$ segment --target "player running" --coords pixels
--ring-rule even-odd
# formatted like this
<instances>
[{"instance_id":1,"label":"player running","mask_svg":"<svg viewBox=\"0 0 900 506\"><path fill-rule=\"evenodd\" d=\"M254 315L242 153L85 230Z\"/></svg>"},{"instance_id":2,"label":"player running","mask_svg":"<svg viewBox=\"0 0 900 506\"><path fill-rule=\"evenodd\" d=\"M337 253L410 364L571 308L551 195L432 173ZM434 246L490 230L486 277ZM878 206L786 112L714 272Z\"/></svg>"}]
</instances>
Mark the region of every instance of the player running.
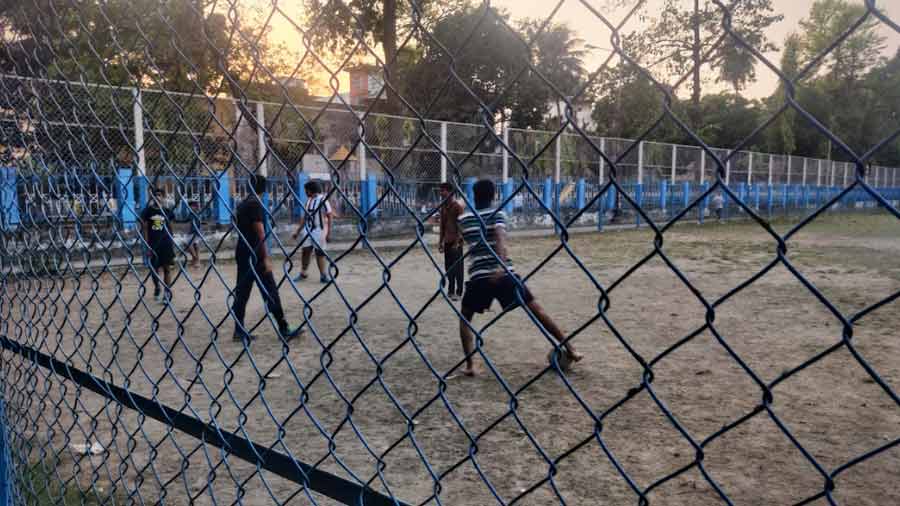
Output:
<instances>
[{"instance_id":1,"label":"player running","mask_svg":"<svg viewBox=\"0 0 900 506\"><path fill-rule=\"evenodd\" d=\"M495 210L492 206L496 190L493 181L481 180L474 184L474 200L478 215L468 211L458 218L464 241L469 245L470 264L469 269L469 280L466 285L461 307L460 335L465 356L466 368L461 372L467 376L475 376L473 360L474 348L474 337L469 325L475 313L483 313L496 298L503 310L511 310L523 303L551 335L560 343L565 339L565 335L537 302L531 292L521 282L521 278L504 270L503 263L512 272L512 266L507 254L506 241L506 214L501 210ZM572 362L578 362L583 358L569 341L565 346L568 357ZM482 237L481 219L485 226Z\"/></svg>"}]
</instances>

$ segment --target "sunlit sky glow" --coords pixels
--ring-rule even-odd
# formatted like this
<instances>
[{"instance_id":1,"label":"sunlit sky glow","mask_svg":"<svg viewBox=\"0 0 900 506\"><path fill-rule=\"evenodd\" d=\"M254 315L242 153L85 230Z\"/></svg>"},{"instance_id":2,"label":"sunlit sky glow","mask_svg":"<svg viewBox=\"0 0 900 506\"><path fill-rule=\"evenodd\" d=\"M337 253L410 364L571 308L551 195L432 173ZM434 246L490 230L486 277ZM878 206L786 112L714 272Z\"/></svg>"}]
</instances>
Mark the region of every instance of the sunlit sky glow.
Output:
<instances>
[{"instance_id":1,"label":"sunlit sky glow","mask_svg":"<svg viewBox=\"0 0 900 506\"><path fill-rule=\"evenodd\" d=\"M586 63L589 70L593 70L605 60L608 55L610 33L606 26L578 0L567 0L555 14L554 20L569 25L589 47ZM792 32L799 30L798 24L808 13L814 0L772 0L777 12L784 15L785 19L769 28L767 35L780 48L786 36ZM491 4L506 10L516 19L527 18L544 19L551 13L558 2L554 0L492 0ZM770 95L777 86L777 77L761 64L756 67L758 79L743 92L749 97L758 98ZM273 40L294 47L298 47L299 38L290 24L276 17L273 23ZM631 7L609 8L610 0L583 0L606 15L611 22L618 23ZM307 74L312 91L317 94L328 94L327 74L319 68ZM886 41L885 55L892 55L900 46L900 35L882 23L880 30ZM878 6L892 19L900 24L900 0L879 0ZM622 29L626 32L641 28L641 21L635 17ZM646 0L647 12L655 12L664 0ZM348 76L344 72L339 76L341 92L348 90ZM777 51L765 55L777 65L780 55ZM705 90L712 91L726 88L710 86ZM266 4L272 0L260 0L261 7ZM686 93L686 89L679 89L679 93Z\"/></svg>"}]
</instances>

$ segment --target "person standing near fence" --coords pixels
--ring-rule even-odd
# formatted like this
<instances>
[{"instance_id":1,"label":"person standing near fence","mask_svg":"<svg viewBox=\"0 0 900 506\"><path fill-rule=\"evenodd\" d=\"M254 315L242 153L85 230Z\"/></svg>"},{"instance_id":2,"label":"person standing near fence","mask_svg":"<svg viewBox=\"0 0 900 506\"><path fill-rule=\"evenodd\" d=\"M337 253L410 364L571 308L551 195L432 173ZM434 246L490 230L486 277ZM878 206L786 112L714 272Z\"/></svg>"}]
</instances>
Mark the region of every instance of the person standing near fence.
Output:
<instances>
[{"instance_id":1,"label":"person standing near fence","mask_svg":"<svg viewBox=\"0 0 900 506\"><path fill-rule=\"evenodd\" d=\"M442 203L440 208L439 235L439 251L444 254L446 274L449 280L448 293L452 301L457 301L462 297L464 282L463 239L458 220L464 210L461 204L455 197L453 186L445 182L440 184L440 196Z\"/></svg>"},{"instance_id":2,"label":"person standing near fence","mask_svg":"<svg viewBox=\"0 0 900 506\"><path fill-rule=\"evenodd\" d=\"M492 208L496 187L491 180L480 180L474 185L473 192L477 213L468 211L459 216L458 222L470 255L469 280L466 284L461 306L460 334L466 365L463 374L467 376L475 376L473 357L475 351L473 335L470 324L475 313L484 313L496 298L504 311L510 311L523 303L559 344L565 340L565 335L537 301L518 275L512 274L512 265L507 253L506 242L506 215L502 210ZM570 341L564 345L570 362L579 362L582 358Z\"/></svg>"},{"instance_id":3,"label":"person standing near fence","mask_svg":"<svg viewBox=\"0 0 900 506\"><path fill-rule=\"evenodd\" d=\"M716 216L718 222L722 222L724 218L723 214L724 206L724 198L721 192L717 192L712 199L711 206Z\"/></svg>"},{"instance_id":4,"label":"person standing near fence","mask_svg":"<svg viewBox=\"0 0 900 506\"><path fill-rule=\"evenodd\" d=\"M315 251L316 261L320 276L320 283L328 283L330 278L327 271L326 258L326 248L332 225L332 209L323 193L321 184L316 181L309 181L303 186L307 196L304 214L301 218L297 231L292 235L295 240L303 233L305 234L302 240L303 246L301 252L301 271L294 281L299 281L309 278L307 273L313 252Z\"/></svg>"},{"instance_id":5,"label":"person standing near fence","mask_svg":"<svg viewBox=\"0 0 900 506\"><path fill-rule=\"evenodd\" d=\"M149 261L152 272L151 277L154 287L154 298L157 303L167 304L171 299L171 292L172 276L171 267L175 258L175 246L169 225L173 220L174 216L170 210L165 208L166 196L162 189L157 188L141 215L142 228L144 240L149 248ZM164 290L160 290L159 273L163 274Z\"/></svg>"},{"instance_id":6,"label":"person standing near fence","mask_svg":"<svg viewBox=\"0 0 900 506\"><path fill-rule=\"evenodd\" d=\"M238 234L235 256L237 267L237 278L232 309L235 320L234 340L249 342L256 338L246 330L244 321L247 303L254 284L258 286L268 310L276 321L279 333L284 340L288 341L298 336L302 329L288 325L272 270L271 262L265 240L266 234L265 228L266 212L261 202L262 197L267 189L267 179L260 175L254 175L249 178L253 192L238 205L236 211L236 219Z\"/></svg>"}]
</instances>

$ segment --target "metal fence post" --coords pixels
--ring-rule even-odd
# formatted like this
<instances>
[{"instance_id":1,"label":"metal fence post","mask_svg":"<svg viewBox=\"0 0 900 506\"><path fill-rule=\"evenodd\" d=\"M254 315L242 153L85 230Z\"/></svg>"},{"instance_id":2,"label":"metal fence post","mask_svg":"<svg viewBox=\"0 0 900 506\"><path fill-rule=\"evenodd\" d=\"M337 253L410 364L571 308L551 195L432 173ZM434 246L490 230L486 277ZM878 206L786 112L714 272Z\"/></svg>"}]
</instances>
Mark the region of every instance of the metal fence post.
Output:
<instances>
[{"instance_id":1,"label":"metal fence post","mask_svg":"<svg viewBox=\"0 0 900 506\"><path fill-rule=\"evenodd\" d=\"M843 181L842 185L846 188L847 184L849 164L845 162L844 164L843 177ZM866 173L866 178L868 177L868 173Z\"/></svg>"},{"instance_id":2,"label":"metal fence post","mask_svg":"<svg viewBox=\"0 0 900 506\"><path fill-rule=\"evenodd\" d=\"M504 201L510 199L506 205L504 209L507 214L511 214L514 210L513 202L511 198L513 192L513 188L514 184L512 180L508 180L503 182L501 186L501 194Z\"/></svg>"},{"instance_id":3,"label":"metal fence post","mask_svg":"<svg viewBox=\"0 0 900 506\"><path fill-rule=\"evenodd\" d=\"M706 151L701 148L700 167L699 181L702 185L705 181L705 175L706 155Z\"/></svg>"},{"instance_id":4,"label":"metal fence post","mask_svg":"<svg viewBox=\"0 0 900 506\"><path fill-rule=\"evenodd\" d=\"M441 151L440 168L440 180L442 183L447 182L447 158L449 155L447 151L448 146L447 137L447 122L440 122L440 147ZM504 148L502 152L503 158L503 182L506 182L508 171L508 152ZM503 133L504 139L503 137L504 144L508 145L507 129L504 125Z\"/></svg>"},{"instance_id":5,"label":"metal fence post","mask_svg":"<svg viewBox=\"0 0 900 506\"><path fill-rule=\"evenodd\" d=\"M474 185L477 179L473 177L469 177L464 181L463 185L463 189L466 198L470 203L466 205L472 205L474 210Z\"/></svg>"},{"instance_id":6,"label":"metal fence post","mask_svg":"<svg viewBox=\"0 0 900 506\"><path fill-rule=\"evenodd\" d=\"M133 179L131 168L119 168L117 171L114 192L118 205L118 214L124 230L130 230L135 228L138 214L135 207Z\"/></svg>"},{"instance_id":7,"label":"metal fence post","mask_svg":"<svg viewBox=\"0 0 900 506\"><path fill-rule=\"evenodd\" d=\"M305 191L305 185L308 180L308 175L304 172L298 172L295 178L295 186L293 190L294 196L294 204L293 215L296 220L303 216L303 209L304 209L307 197Z\"/></svg>"},{"instance_id":8,"label":"metal fence post","mask_svg":"<svg viewBox=\"0 0 900 506\"><path fill-rule=\"evenodd\" d=\"M267 146L265 136L265 116L263 102L256 102L257 139L257 154L258 170L261 175L268 176L268 167L269 159L267 155Z\"/></svg>"},{"instance_id":9,"label":"metal fence post","mask_svg":"<svg viewBox=\"0 0 900 506\"><path fill-rule=\"evenodd\" d=\"M732 161L730 157L732 153L728 152L729 158L726 163L725 184L726 186L730 186L730 179L731 163Z\"/></svg>"},{"instance_id":10,"label":"metal fence post","mask_svg":"<svg viewBox=\"0 0 900 506\"><path fill-rule=\"evenodd\" d=\"M554 186L552 177L546 177L544 183L542 194L542 202L544 206L548 209L548 212L552 212L553 208L553 188Z\"/></svg>"},{"instance_id":11,"label":"metal fence post","mask_svg":"<svg viewBox=\"0 0 900 506\"><path fill-rule=\"evenodd\" d=\"M677 155L677 145L673 143L672 147L671 164L671 183L673 186L676 182Z\"/></svg>"},{"instance_id":12,"label":"metal fence post","mask_svg":"<svg viewBox=\"0 0 900 506\"><path fill-rule=\"evenodd\" d=\"M807 181L807 174L808 158L804 157L803 161L802 172L802 179L801 184L806 187Z\"/></svg>"},{"instance_id":13,"label":"metal fence post","mask_svg":"<svg viewBox=\"0 0 900 506\"><path fill-rule=\"evenodd\" d=\"M639 210L643 204L643 183L637 183L635 190L635 199L638 209L635 209L636 219L636 227L639 227L641 222L641 216Z\"/></svg>"},{"instance_id":14,"label":"metal fence post","mask_svg":"<svg viewBox=\"0 0 900 506\"><path fill-rule=\"evenodd\" d=\"M751 151L748 156L748 169L747 184L750 185L752 184L753 161L753 152Z\"/></svg>"},{"instance_id":15,"label":"metal fence post","mask_svg":"<svg viewBox=\"0 0 900 506\"><path fill-rule=\"evenodd\" d=\"M753 195L754 203L754 208L758 211L760 208L760 187L758 183L754 183L752 186Z\"/></svg>"},{"instance_id":16,"label":"metal fence post","mask_svg":"<svg viewBox=\"0 0 900 506\"><path fill-rule=\"evenodd\" d=\"M667 204L668 182L665 180L660 180L660 189L659 204L661 212L665 214L667 209Z\"/></svg>"},{"instance_id":17,"label":"metal fence post","mask_svg":"<svg viewBox=\"0 0 900 506\"><path fill-rule=\"evenodd\" d=\"M709 195L705 195L700 201L698 208L699 212L699 216L698 220L700 224L703 224L705 215L706 208L708 204ZM708 185L705 181L700 183L700 191L703 195L708 189Z\"/></svg>"},{"instance_id":18,"label":"metal fence post","mask_svg":"<svg viewBox=\"0 0 900 506\"><path fill-rule=\"evenodd\" d=\"M231 223L231 216L232 200L229 175L227 170L223 170L216 175L216 180L218 188L214 188L216 217L217 224L222 225L227 225Z\"/></svg>"},{"instance_id":19,"label":"metal fence post","mask_svg":"<svg viewBox=\"0 0 900 506\"><path fill-rule=\"evenodd\" d=\"M560 182L561 178L561 143L563 134L559 134L556 139L555 144L555 155L554 178L554 183L558 186Z\"/></svg>"},{"instance_id":20,"label":"metal fence post","mask_svg":"<svg viewBox=\"0 0 900 506\"><path fill-rule=\"evenodd\" d=\"M690 204L691 189L691 185L689 181L683 181L683 209L687 209Z\"/></svg>"},{"instance_id":21,"label":"metal fence post","mask_svg":"<svg viewBox=\"0 0 900 506\"><path fill-rule=\"evenodd\" d=\"M787 185L791 183L791 178L792 160L792 156L789 154L786 155L787 159L786 181Z\"/></svg>"},{"instance_id":22,"label":"metal fence post","mask_svg":"<svg viewBox=\"0 0 900 506\"><path fill-rule=\"evenodd\" d=\"M818 158L817 163L817 173L816 186L821 186L822 184L821 180L822 176L822 160Z\"/></svg>"},{"instance_id":23,"label":"metal fence post","mask_svg":"<svg viewBox=\"0 0 900 506\"><path fill-rule=\"evenodd\" d=\"M644 157L644 141L641 141L638 146L638 177L637 182L639 186L643 181Z\"/></svg>"},{"instance_id":24,"label":"metal fence post","mask_svg":"<svg viewBox=\"0 0 900 506\"><path fill-rule=\"evenodd\" d=\"M18 175L15 167L4 167L0 173L0 208L0 224L3 230L7 231L15 229L20 223L20 216L17 183Z\"/></svg>"},{"instance_id":25,"label":"metal fence post","mask_svg":"<svg viewBox=\"0 0 900 506\"><path fill-rule=\"evenodd\" d=\"M578 178L576 185L576 209L580 211L585 205L585 187L586 183L584 178Z\"/></svg>"},{"instance_id":26,"label":"metal fence post","mask_svg":"<svg viewBox=\"0 0 900 506\"><path fill-rule=\"evenodd\" d=\"M603 185L604 181L604 177L605 161L602 155L599 158L599 185ZM600 138L600 149L605 155L605 138Z\"/></svg>"},{"instance_id":27,"label":"metal fence post","mask_svg":"<svg viewBox=\"0 0 900 506\"><path fill-rule=\"evenodd\" d=\"M774 162L773 155L769 154L768 175L768 184L771 188L771 186L773 182L773 168Z\"/></svg>"},{"instance_id":28,"label":"metal fence post","mask_svg":"<svg viewBox=\"0 0 900 506\"><path fill-rule=\"evenodd\" d=\"M505 123L502 127L502 140L504 145L501 149L502 161L502 176L501 181L505 184L509 179L509 130L508 126ZM442 123L442 146L446 146L446 123ZM444 165L442 168L442 177L445 178L446 169Z\"/></svg>"},{"instance_id":29,"label":"metal fence post","mask_svg":"<svg viewBox=\"0 0 900 506\"><path fill-rule=\"evenodd\" d=\"M136 151L137 187L136 201L138 210L142 210L146 205L149 199L148 182L146 175L146 160L145 151L143 111L142 102L142 94L140 88L132 88L133 100L134 145Z\"/></svg>"},{"instance_id":30,"label":"metal fence post","mask_svg":"<svg viewBox=\"0 0 900 506\"><path fill-rule=\"evenodd\" d=\"M367 170L367 161L365 141L366 136L365 129L363 122L363 113L358 116L360 124L357 127L359 141L357 147L357 154L358 174L360 185L364 188L368 177Z\"/></svg>"}]
</instances>

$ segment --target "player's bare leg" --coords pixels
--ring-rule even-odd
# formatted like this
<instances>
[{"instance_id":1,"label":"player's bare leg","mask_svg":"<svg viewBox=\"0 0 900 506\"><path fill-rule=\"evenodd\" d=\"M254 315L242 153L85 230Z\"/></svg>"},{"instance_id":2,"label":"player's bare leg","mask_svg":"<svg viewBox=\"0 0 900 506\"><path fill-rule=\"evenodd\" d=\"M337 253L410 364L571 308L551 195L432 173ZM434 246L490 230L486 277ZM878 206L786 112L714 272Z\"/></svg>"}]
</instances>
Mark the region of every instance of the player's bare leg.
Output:
<instances>
[{"instance_id":1,"label":"player's bare leg","mask_svg":"<svg viewBox=\"0 0 900 506\"><path fill-rule=\"evenodd\" d=\"M462 317L460 320L460 337L465 356L466 367L461 371L463 375L471 377L476 374L475 370L473 357L475 348L474 343L474 336L467 322L471 323L474 312L462 307Z\"/></svg>"},{"instance_id":2,"label":"player's bare leg","mask_svg":"<svg viewBox=\"0 0 900 506\"><path fill-rule=\"evenodd\" d=\"M196 243L191 243L188 248L188 251L192 258L191 263L192 266L197 266L199 263L199 254L198 247Z\"/></svg>"},{"instance_id":3,"label":"player's bare leg","mask_svg":"<svg viewBox=\"0 0 900 506\"><path fill-rule=\"evenodd\" d=\"M323 283L328 281L328 273L327 269L326 260L324 256L316 255L316 261L318 269L320 273L320 279Z\"/></svg>"},{"instance_id":4,"label":"player's bare leg","mask_svg":"<svg viewBox=\"0 0 900 506\"><path fill-rule=\"evenodd\" d=\"M560 343L565 339L565 336L557 325L535 299L527 304L528 308L536 318L553 337ZM570 358L574 362L579 362L584 356L577 352L573 344L569 341L564 345Z\"/></svg>"},{"instance_id":5,"label":"player's bare leg","mask_svg":"<svg viewBox=\"0 0 900 506\"><path fill-rule=\"evenodd\" d=\"M306 247L302 249L301 256L301 269L300 278L304 279L308 276L307 272L310 264L313 251L313 247Z\"/></svg>"}]
</instances>

